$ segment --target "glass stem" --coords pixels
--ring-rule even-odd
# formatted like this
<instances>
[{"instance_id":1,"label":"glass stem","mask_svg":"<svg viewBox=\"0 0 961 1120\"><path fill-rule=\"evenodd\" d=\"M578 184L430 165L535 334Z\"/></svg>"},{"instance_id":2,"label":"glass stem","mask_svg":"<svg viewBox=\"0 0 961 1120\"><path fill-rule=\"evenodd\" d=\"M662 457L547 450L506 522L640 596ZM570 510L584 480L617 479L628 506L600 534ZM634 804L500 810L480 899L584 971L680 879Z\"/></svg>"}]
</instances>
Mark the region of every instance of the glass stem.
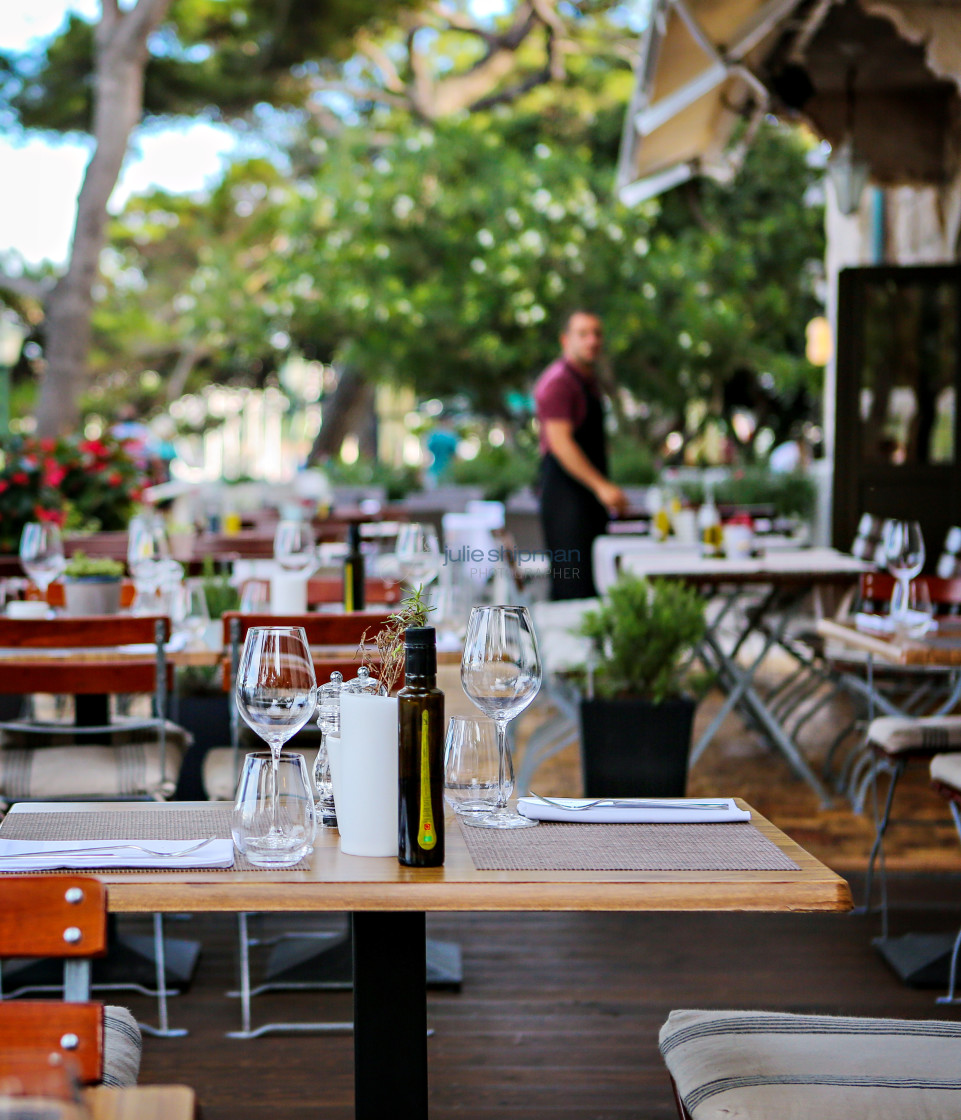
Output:
<instances>
[{"instance_id":1,"label":"glass stem","mask_svg":"<svg viewBox=\"0 0 961 1120\"><path fill-rule=\"evenodd\" d=\"M498 785L497 808L499 810L506 808L508 800L507 779L507 737L506 730L508 720L496 720L498 748Z\"/></svg>"},{"instance_id":2,"label":"glass stem","mask_svg":"<svg viewBox=\"0 0 961 1120\"><path fill-rule=\"evenodd\" d=\"M278 777L279 761L282 745L270 742L271 754L271 778L270 795L271 815L270 834L279 834Z\"/></svg>"}]
</instances>

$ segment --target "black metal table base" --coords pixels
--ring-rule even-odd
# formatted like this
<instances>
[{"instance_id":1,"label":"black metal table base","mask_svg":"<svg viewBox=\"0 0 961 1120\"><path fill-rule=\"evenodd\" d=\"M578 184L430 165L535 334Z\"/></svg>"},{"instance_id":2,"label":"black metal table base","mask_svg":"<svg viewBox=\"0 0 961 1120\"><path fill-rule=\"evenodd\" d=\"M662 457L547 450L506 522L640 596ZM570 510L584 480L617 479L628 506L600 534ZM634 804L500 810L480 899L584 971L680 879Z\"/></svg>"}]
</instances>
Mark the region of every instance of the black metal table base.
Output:
<instances>
[{"instance_id":1,"label":"black metal table base","mask_svg":"<svg viewBox=\"0 0 961 1120\"><path fill-rule=\"evenodd\" d=\"M956 933L907 933L896 937L875 938L872 943L886 962L905 984L914 987L947 989L949 981L950 959Z\"/></svg>"},{"instance_id":2,"label":"black metal table base","mask_svg":"<svg viewBox=\"0 0 961 1120\"><path fill-rule=\"evenodd\" d=\"M426 922L424 912L380 913L356 912L353 917L354 983L355 1120L382 1120L390 1115L408 1120L426 1120L428 1112L427 1026L426 1005Z\"/></svg>"}]
</instances>

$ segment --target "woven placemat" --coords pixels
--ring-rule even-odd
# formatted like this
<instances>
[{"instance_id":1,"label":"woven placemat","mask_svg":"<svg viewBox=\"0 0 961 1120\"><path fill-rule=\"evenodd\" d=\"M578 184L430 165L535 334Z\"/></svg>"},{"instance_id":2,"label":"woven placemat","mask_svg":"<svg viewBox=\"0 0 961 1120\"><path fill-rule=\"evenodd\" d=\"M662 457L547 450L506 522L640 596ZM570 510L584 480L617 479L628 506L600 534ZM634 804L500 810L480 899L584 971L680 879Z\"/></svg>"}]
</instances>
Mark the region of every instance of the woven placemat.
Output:
<instances>
[{"instance_id":1,"label":"woven placemat","mask_svg":"<svg viewBox=\"0 0 961 1120\"><path fill-rule=\"evenodd\" d=\"M0 825L0 838L16 840L62 840L68 837L74 840L184 840L198 838L231 838L232 805L211 804L190 809L173 809L168 812L135 808L82 812L21 812L8 815ZM234 866L227 868L203 868L204 871L256 871L273 869L256 867L236 850ZM169 870L165 868L123 868L124 872L150 873ZM308 860L302 860L285 870L308 869ZM177 866L170 866L169 871L178 871Z\"/></svg>"},{"instance_id":2,"label":"woven placemat","mask_svg":"<svg viewBox=\"0 0 961 1120\"><path fill-rule=\"evenodd\" d=\"M540 871L797 871L801 868L750 823L702 824L633 824L541 823L535 828L504 830L476 828L460 823L467 846L477 870Z\"/></svg>"}]
</instances>

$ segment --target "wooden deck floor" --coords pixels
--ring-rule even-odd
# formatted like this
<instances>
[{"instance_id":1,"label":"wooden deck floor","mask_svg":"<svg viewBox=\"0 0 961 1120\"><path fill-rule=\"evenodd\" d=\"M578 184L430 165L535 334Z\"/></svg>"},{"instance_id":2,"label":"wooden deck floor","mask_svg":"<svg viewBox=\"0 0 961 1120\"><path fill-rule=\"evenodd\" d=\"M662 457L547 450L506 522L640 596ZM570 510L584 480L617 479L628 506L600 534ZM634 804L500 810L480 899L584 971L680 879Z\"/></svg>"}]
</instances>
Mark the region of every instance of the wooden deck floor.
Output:
<instances>
[{"instance_id":1,"label":"wooden deck floor","mask_svg":"<svg viewBox=\"0 0 961 1120\"><path fill-rule=\"evenodd\" d=\"M934 1006L936 992L912 990L896 979L869 944L879 925L876 915L603 914L481 915L429 917L430 934L460 942L465 976L462 992L429 995L432 1120L627 1120L667 1120L675 1114L656 1043L658 1029L673 1006L745 1007L884 1016L959 1018L961 1008ZM189 993L172 1002L172 1019L192 1032L183 1040L145 1039L142 1082L184 1081L198 1090L205 1120L348 1120L352 1115L351 1039L344 1035L274 1035L251 1041L229 1041L224 1032L239 1027L238 1003L223 994L236 983L234 925L229 917L201 915L170 925L175 936L198 936L204 944L199 973ZM826 812L783 762L732 717L691 775L691 794L742 795L827 863L850 876L857 899L871 825L842 802ZM891 833L891 864L911 871L894 885L894 929L954 930L961 920L957 903L961 850L944 803L929 790L924 766L906 778L898 804L902 824ZM257 998L255 1021L350 1018L350 995L299 992ZM578 755L573 749L554 758L539 774L535 788L544 793L578 793ZM845 713L835 706L807 730L805 740L813 758ZM117 996L150 1020L155 1012L149 999ZM719 699L710 696L698 714L702 727Z\"/></svg>"}]
</instances>

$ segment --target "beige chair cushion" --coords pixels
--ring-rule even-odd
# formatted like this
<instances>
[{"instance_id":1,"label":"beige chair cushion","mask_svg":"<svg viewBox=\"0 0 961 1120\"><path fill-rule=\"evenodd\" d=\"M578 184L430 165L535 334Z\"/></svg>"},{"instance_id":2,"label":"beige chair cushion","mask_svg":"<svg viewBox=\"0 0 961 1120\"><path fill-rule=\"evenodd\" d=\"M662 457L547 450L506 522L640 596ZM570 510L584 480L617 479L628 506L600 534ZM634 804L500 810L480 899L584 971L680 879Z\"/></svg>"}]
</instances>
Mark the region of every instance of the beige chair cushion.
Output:
<instances>
[{"instance_id":1,"label":"beige chair cushion","mask_svg":"<svg viewBox=\"0 0 961 1120\"><path fill-rule=\"evenodd\" d=\"M929 752L943 750L961 749L961 716L939 716L918 718L882 717L872 720L868 730L868 740L889 754L900 754L915 751Z\"/></svg>"},{"instance_id":2,"label":"beige chair cushion","mask_svg":"<svg viewBox=\"0 0 961 1120\"><path fill-rule=\"evenodd\" d=\"M105 1005L104 1013L103 1068L102 1084L107 1086L122 1087L135 1085L139 1072L142 1050L142 1036L135 1017L128 1009L119 1006Z\"/></svg>"},{"instance_id":3,"label":"beige chair cushion","mask_svg":"<svg viewBox=\"0 0 961 1120\"><path fill-rule=\"evenodd\" d=\"M930 774L931 778L961 791L961 751L936 755L930 760Z\"/></svg>"},{"instance_id":4,"label":"beige chair cushion","mask_svg":"<svg viewBox=\"0 0 961 1120\"><path fill-rule=\"evenodd\" d=\"M168 722L162 770L161 751L156 728L131 731L128 738L141 740L118 744L107 744L63 745L63 735L44 742L41 736L5 730L0 741L0 799L11 801L19 799L121 798L142 797L165 799L173 794L185 751L193 740L188 731Z\"/></svg>"},{"instance_id":5,"label":"beige chair cushion","mask_svg":"<svg viewBox=\"0 0 961 1120\"><path fill-rule=\"evenodd\" d=\"M961 1117L961 1023L796 1015L749 1011L674 1010L660 1032L660 1050L692 1120L956 1120Z\"/></svg>"},{"instance_id":6,"label":"beige chair cushion","mask_svg":"<svg viewBox=\"0 0 961 1120\"><path fill-rule=\"evenodd\" d=\"M203 785L208 800L233 801L235 797L238 777L234 769L234 753L231 747L217 747L209 750L204 756L202 770ZM318 748L319 747L294 748L292 753L298 753L304 756L311 781ZM254 746L248 747L242 746L238 752L237 759L238 770L242 765L247 750L262 750L267 748L262 743L259 747ZM285 751L291 752L291 747L284 747Z\"/></svg>"}]
</instances>

